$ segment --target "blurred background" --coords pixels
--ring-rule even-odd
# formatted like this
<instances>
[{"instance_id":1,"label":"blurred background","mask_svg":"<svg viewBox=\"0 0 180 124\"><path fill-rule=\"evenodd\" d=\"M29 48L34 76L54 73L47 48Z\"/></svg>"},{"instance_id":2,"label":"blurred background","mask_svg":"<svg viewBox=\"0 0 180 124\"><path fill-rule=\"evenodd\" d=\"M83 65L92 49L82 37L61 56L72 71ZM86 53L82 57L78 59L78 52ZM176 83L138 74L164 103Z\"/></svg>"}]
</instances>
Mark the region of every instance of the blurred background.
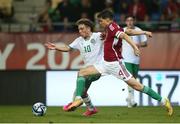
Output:
<instances>
[{"instance_id":1,"label":"blurred background","mask_svg":"<svg viewBox=\"0 0 180 124\"><path fill-rule=\"evenodd\" d=\"M137 78L143 83L151 87L162 95L168 96L171 101L174 105L180 105L180 99L178 91L180 91L180 8L180 0L0 0L0 105L31 105L36 102L40 101L53 106L64 105L71 101L75 85L77 70L83 66L82 59L78 52L63 53L56 51L49 51L44 47L44 43L49 41L56 42L62 42L68 44L72 42L78 35L77 28L74 23L80 18L85 17L91 19L95 24L95 31L101 31L96 19L96 14L100 11L106 8L111 9L114 13L114 19L120 26L125 27L125 15L130 14L136 16L136 25L145 30L153 31L153 38L148 39L148 47L141 49L142 51L139 77ZM126 84L110 76L106 76L92 84L89 92L95 105L122 105L122 106L126 105L127 88ZM135 98L139 105L158 105L160 104L146 96L136 92ZM106 93L109 89L113 90L109 93Z\"/></svg>"},{"instance_id":2,"label":"blurred background","mask_svg":"<svg viewBox=\"0 0 180 124\"><path fill-rule=\"evenodd\" d=\"M88 18L92 20L96 23L95 15L100 11L106 8L111 9L115 13L114 17L116 22L117 22L121 25L124 25L125 15L130 14L135 16L137 21L137 25L145 29L156 31L178 31L180 28L180 16L179 18L180 13L179 9L180 5L179 0L97 0L39 0L0 0L0 21L1 23L0 28L2 32L57 32L61 31L62 32L66 31L71 32L75 31L74 27L74 23L80 18L84 17ZM98 24L95 25L98 31Z\"/></svg>"}]
</instances>

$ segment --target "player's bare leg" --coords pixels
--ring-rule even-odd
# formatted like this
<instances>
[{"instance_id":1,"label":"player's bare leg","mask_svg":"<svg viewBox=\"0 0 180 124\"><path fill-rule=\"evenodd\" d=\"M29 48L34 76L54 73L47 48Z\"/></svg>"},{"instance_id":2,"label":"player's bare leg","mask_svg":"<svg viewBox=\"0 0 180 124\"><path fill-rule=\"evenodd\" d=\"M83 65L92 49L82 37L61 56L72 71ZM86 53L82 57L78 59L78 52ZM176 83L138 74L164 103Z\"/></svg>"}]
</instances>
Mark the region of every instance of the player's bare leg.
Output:
<instances>
[{"instance_id":1,"label":"player's bare leg","mask_svg":"<svg viewBox=\"0 0 180 124\"><path fill-rule=\"evenodd\" d=\"M132 78L127 81L126 82L127 84L136 90L141 92L145 93L150 96L154 99L160 101L162 104L163 105L165 106L168 112L168 115L171 116L172 116L173 112L173 109L170 102L169 102L168 98L163 98L157 93L149 87L143 85L134 78Z\"/></svg>"},{"instance_id":2,"label":"player's bare leg","mask_svg":"<svg viewBox=\"0 0 180 124\"><path fill-rule=\"evenodd\" d=\"M78 74L80 76L85 76L97 74L100 74L96 68L92 65L89 66L85 68L81 69L80 70Z\"/></svg>"}]
</instances>

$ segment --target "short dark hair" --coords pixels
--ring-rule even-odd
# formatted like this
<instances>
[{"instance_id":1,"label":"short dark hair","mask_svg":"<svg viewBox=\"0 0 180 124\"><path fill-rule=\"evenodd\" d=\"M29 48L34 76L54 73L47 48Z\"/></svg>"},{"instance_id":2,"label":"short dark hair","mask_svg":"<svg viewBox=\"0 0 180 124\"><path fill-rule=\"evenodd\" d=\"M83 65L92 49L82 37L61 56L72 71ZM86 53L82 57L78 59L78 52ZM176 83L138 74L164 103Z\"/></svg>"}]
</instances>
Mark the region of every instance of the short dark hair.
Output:
<instances>
[{"instance_id":1,"label":"short dark hair","mask_svg":"<svg viewBox=\"0 0 180 124\"><path fill-rule=\"evenodd\" d=\"M102 11L96 16L99 18L105 19L109 18L109 19L113 20L113 12L111 10L107 9L106 9Z\"/></svg>"},{"instance_id":2,"label":"short dark hair","mask_svg":"<svg viewBox=\"0 0 180 124\"><path fill-rule=\"evenodd\" d=\"M83 24L89 27L90 27L91 31L93 31L94 27L94 23L90 20L86 18L83 18L79 19L76 23L77 26L81 24Z\"/></svg>"},{"instance_id":3,"label":"short dark hair","mask_svg":"<svg viewBox=\"0 0 180 124\"><path fill-rule=\"evenodd\" d=\"M125 16L125 20L126 19L130 17L134 19L135 20L136 19L135 16L131 15L133 14L129 14Z\"/></svg>"}]
</instances>

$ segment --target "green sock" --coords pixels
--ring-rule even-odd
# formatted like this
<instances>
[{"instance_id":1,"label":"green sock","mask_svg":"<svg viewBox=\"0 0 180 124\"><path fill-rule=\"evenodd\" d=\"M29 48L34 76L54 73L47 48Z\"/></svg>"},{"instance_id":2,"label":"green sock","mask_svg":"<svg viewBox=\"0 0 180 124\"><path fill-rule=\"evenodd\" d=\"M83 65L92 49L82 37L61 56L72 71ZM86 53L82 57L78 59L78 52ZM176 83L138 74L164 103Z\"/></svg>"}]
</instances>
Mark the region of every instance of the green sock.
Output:
<instances>
[{"instance_id":1,"label":"green sock","mask_svg":"<svg viewBox=\"0 0 180 124\"><path fill-rule=\"evenodd\" d=\"M85 78L81 76L77 78L77 83L76 92L76 96L82 96L83 93L85 88Z\"/></svg>"},{"instance_id":2,"label":"green sock","mask_svg":"<svg viewBox=\"0 0 180 124\"><path fill-rule=\"evenodd\" d=\"M150 96L156 100L161 101L162 97L157 93L149 87L145 86L144 87L142 91L144 93L145 93Z\"/></svg>"}]
</instances>

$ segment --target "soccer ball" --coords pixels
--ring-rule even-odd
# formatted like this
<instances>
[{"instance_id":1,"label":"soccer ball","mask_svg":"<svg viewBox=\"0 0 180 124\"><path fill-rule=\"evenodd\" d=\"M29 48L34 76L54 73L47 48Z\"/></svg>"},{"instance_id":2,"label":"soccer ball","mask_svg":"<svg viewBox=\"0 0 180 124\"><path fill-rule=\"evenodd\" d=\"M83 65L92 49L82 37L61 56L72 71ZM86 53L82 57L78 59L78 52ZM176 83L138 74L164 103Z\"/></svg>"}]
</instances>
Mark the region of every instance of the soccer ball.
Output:
<instances>
[{"instance_id":1,"label":"soccer ball","mask_svg":"<svg viewBox=\"0 0 180 124\"><path fill-rule=\"evenodd\" d=\"M44 103L39 102L35 103L32 107L32 113L36 116L41 116L45 115L47 109L45 105L43 104Z\"/></svg>"}]
</instances>

